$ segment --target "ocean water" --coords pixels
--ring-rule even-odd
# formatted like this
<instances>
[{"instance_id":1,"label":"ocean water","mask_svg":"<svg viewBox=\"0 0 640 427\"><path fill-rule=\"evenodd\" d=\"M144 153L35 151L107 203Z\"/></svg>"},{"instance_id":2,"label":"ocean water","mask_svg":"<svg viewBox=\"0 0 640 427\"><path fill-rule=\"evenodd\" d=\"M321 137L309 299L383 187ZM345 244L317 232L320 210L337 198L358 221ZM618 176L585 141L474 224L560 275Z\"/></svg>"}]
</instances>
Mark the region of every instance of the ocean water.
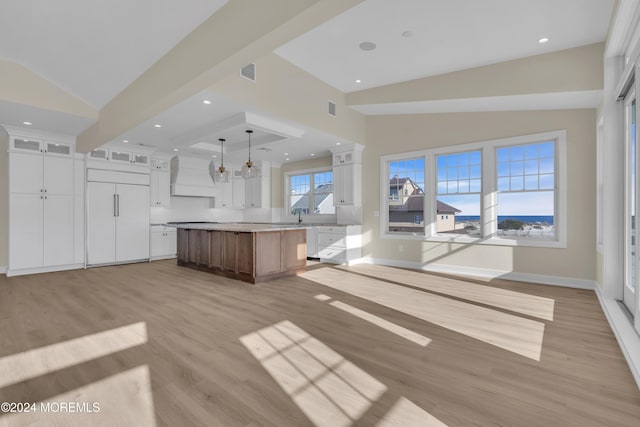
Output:
<instances>
[{"instance_id":1,"label":"ocean water","mask_svg":"<svg viewBox=\"0 0 640 427\"><path fill-rule=\"evenodd\" d=\"M554 216L524 216L513 215L509 216L498 216L498 222L499 222L505 219L513 219L521 221L527 224L530 223L546 223L552 225L554 224ZM481 217L472 215L458 215L454 218L456 222L479 221Z\"/></svg>"}]
</instances>

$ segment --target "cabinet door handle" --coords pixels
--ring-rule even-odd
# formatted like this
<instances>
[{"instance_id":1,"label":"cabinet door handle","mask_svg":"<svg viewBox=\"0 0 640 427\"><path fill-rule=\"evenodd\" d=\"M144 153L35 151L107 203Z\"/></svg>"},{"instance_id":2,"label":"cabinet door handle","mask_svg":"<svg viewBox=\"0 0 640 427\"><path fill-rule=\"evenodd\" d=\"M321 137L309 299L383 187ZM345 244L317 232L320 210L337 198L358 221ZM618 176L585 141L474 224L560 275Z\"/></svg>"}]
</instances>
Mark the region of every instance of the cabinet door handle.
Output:
<instances>
[{"instance_id":1,"label":"cabinet door handle","mask_svg":"<svg viewBox=\"0 0 640 427\"><path fill-rule=\"evenodd\" d=\"M116 196L114 193L113 198L113 215L115 218L116 214Z\"/></svg>"},{"instance_id":2,"label":"cabinet door handle","mask_svg":"<svg viewBox=\"0 0 640 427\"><path fill-rule=\"evenodd\" d=\"M117 214L118 218L120 215L120 211L119 207L120 209L119 202L119 193L117 196Z\"/></svg>"}]
</instances>

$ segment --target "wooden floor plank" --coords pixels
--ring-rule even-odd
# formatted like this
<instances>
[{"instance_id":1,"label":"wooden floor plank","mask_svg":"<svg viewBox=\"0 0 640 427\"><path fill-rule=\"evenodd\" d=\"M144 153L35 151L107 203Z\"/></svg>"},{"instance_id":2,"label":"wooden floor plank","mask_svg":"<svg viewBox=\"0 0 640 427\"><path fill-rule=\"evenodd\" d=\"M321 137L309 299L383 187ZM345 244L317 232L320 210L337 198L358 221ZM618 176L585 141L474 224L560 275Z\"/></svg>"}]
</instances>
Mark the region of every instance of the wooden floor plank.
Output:
<instances>
[{"instance_id":1,"label":"wooden floor plank","mask_svg":"<svg viewBox=\"0 0 640 427\"><path fill-rule=\"evenodd\" d=\"M51 372L45 372L46 360L32 363L37 376L15 375L16 381L0 389L0 401L49 401L95 399L104 407L100 413L38 418L16 414L0 414L0 425L21 425L32 422L41 425L136 425L313 426L308 417L239 339L285 321L306 333L387 388L352 425L360 426L402 422L403 412L410 418L453 426L477 425L484 426L638 426L640 415L640 395L593 291L494 280L473 280L377 266L338 267L319 264L310 268L306 276L286 278L255 286L176 266L174 260L7 278L0 275L0 365L11 362L29 370L29 364L15 362L22 352L30 357L64 353L58 346L84 354L75 365L51 363ZM510 350L507 340L501 348L467 333L458 325L428 321L433 312L415 316L421 305L414 302L411 310L376 302L379 295L349 292L354 283L367 289L378 289L388 303L393 296L411 295L417 300L431 301L423 310L470 310L460 315L460 323L474 320L468 313L480 313L486 326L496 319L514 319L515 324L541 324L543 328L539 361ZM322 294L432 340L424 348L390 331L313 297ZM113 346L114 334L142 321L148 338L128 348ZM501 340L518 339L512 328ZM499 333L499 321L486 334ZM531 340L525 327L521 340ZM110 341L98 342L101 336L108 336ZM320 284L331 279L332 287ZM112 347L118 351L95 351Z\"/></svg>"}]
</instances>

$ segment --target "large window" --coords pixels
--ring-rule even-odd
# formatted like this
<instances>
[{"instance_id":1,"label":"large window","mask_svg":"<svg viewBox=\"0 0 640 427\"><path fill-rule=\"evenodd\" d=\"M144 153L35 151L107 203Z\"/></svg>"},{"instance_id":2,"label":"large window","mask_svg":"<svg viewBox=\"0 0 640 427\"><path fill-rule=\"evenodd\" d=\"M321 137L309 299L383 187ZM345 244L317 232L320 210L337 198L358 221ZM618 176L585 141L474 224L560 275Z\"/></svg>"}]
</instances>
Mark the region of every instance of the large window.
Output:
<instances>
[{"instance_id":1,"label":"large window","mask_svg":"<svg viewBox=\"0 0 640 427\"><path fill-rule=\"evenodd\" d=\"M436 219L436 232L441 233L479 236L481 227L481 192L482 172L481 150L436 156L437 182Z\"/></svg>"},{"instance_id":2,"label":"large window","mask_svg":"<svg viewBox=\"0 0 640 427\"><path fill-rule=\"evenodd\" d=\"M636 212L638 200L637 199L637 184L638 180L637 165L636 126L636 101L635 97L631 96L626 101L625 110L626 118L625 122L626 156L626 190L625 205L626 209L625 218L625 250L626 254L625 259L625 285L623 288L623 301L632 313L635 305L635 291L637 280L637 268L638 264L637 243L637 229ZM633 88L630 93L634 93Z\"/></svg>"},{"instance_id":3,"label":"large window","mask_svg":"<svg viewBox=\"0 0 640 427\"><path fill-rule=\"evenodd\" d=\"M566 247L566 131L556 131L545 133L462 145L382 157L381 229L384 237L415 238L439 241L558 247Z\"/></svg>"},{"instance_id":4,"label":"large window","mask_svg":"<svg viewBox=\"0 0 640 427\"><path fill-rule=\"evenodd\" d=\"M424 233L425 224L424 213L425 164L424 157L409 159L403 159L389 162L387 187L389 191L387 195L388 205L388 222L387 231L392 232Z\"/></svg>"},{"instance_id":5,"label":"large window","mask_svg":"<svg viewBox=\"0 0 640 427\"><path fill-rule=\"evenodd\" d=\"M313 214L318 215L335 213L335 208L333 202L333 173L330 169L305 173L287 175L288 210L290 214L295 215L301 214L306 215Z\"/></svg>"},{"instance_id":6,"label":"large window","mask_svg":"<svg viewBox=\"0 0 640 427\"><path fill-rule=\"evenodd\" d=\"M545 142L503 147L497 148L497 183L498 191L497 204L498 236L541 239L555 239L554 221L555 211L555 141L545 141Z\"/></svg>"}]
</instances>

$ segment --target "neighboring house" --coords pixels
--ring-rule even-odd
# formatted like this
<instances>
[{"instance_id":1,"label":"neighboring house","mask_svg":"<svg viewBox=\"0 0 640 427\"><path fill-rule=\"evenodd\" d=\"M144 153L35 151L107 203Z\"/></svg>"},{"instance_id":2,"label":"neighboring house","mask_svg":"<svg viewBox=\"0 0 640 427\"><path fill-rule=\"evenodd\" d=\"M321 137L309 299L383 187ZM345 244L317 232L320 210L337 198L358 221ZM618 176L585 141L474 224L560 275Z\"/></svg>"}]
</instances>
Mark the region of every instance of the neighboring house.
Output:
<instances>
[{"instance_id":1,"label":"neighboring house","mask_svg":"<svg viewBox=\"0 0 640 427\"><path fill-rule=\"evenodd\" d=\"M313 205L314 209L313 214L332 214L336 212L333 203L333 184L323 184L315 187L313 194ZM291 209L291 214L297 214L300 209L303 214L310 214L310 192L307 192L292 204Z\"/></svg>"},{"instance_id":2,"label":"neighboring house","mask_svg":"<svg viewBox=\"0 0 640 427\"><path fill-rule=\"evenodd\" d=\"M389 221L393 228L399 231L401 229L408 231L412 229L424 227L424 191L415 183L409 178L400 178L395 176L390 179L389 204ZM455 228L455 214L462 212L458 209L440 201L437 201L437 232L442 232L453 231Z\"/></svg>"},{"instance_id":3,"label":"neighboring house","mask_svg":"<svg viewBox=\"0 0 640 427\"><path fill-rule=\"evenodd\" d=\"M461 212L460 210L438 200L437 203L437 232L446 232L455 230L455 215Z\"/></svg>"}]
</instances>

